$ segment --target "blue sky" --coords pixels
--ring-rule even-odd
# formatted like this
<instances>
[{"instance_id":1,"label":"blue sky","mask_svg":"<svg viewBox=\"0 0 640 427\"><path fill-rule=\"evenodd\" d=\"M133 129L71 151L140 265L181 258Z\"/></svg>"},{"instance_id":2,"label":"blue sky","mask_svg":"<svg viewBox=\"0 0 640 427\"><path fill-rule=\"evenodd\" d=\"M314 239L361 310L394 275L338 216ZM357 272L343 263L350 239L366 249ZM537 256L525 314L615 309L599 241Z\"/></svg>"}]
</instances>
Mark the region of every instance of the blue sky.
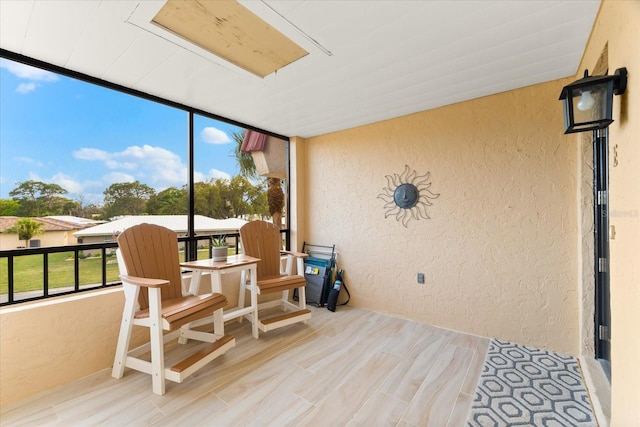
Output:
<instances>
[{"instance_id":1,"label":"blue sky","mask_svg":"<svg viewBox=\"0 0 640 427\"><path fill-rule=\"evenodd\" d=\"M187 113L182 111L0 58L0 198L9 198L8 193L16 187L16 183L31 180L58 184L68 191L67 197L87 203L102 203L103 191L111 184L138 180L160 191L171 186L181 187L187 180ZM197 181L220 177L228 178L239 173L232 152L234 147L232 134L244 129L197 115L194 120L195 136L195 168Z\"/></svg>"}]
</instances>

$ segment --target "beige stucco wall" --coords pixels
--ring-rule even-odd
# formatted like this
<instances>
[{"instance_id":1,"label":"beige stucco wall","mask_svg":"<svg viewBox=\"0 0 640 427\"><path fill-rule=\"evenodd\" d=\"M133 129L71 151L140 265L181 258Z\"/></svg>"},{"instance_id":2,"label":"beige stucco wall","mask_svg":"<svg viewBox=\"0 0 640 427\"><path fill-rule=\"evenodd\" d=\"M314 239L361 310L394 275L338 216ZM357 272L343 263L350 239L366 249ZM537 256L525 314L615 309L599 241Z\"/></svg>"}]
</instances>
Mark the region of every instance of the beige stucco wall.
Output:
<instances>
[{"instance_id":1,"label":"beige stucco wall","mask_svg":"<svg viewBox=\"0 0 640 427\"><path fill-rule=\"evenodd\" d=\"M54 299L48 301L3 308L0 312L1 343L0 348L0 406L4 406L21 400L38 393L75 380L112 365L113 358L124 298L122 290L118 288Z\"/></svg>"},{"instance_id":2,"label":"beige stucco wall","mask_svg":"<svg viewBox=\"0 0 640 427\"><path fill-rule=\"evenodd\" d=\"M588 132L571 135L571 137L578 153L578 214L579 218L578 245L578 283L580 332L580 351L583 356L593 357L595 353L594 331L595 301L594 248L595 244L594 237L593 158L592 134Z\"/></svg>"},{"instance_id":3,"label":"beige stucco wall","mask_svg":"<svg viewBox=\"0 0 640 427\"><path fill-rule=\"evenodd\" d=\"M21 304L0 309L0 407L6 406L112 366L124 301L123 289L119 286L106 290L95 291L38 302ZM239 273L223 276L223 287L228 296L229 307L236 306L239 278ZM148 329L135 326L131 348L148 341ZM210 292L209 276L203 276L201 292Z\"/></svg>"},{"instance_id":4,"label":"beige stucco wall","mask_svg":"<svg viewBox=\"0 0 640 427\"><path fill-rule=\"evenodd\" d=\"M40 240L40 247L61 246L74 245L77 243L77 239L71 234L79 230L72 230L68 231L48 231L33 237L32 240ZM15 249L19 247L24 247L26 241L18 239L18 234L10 234L0 233L0 250L4 250Z\"/></svg>"},{"instance_id":5,"label":"beige stucco wall","mask_svg":"<svg viewBox=\"0 0 640 427\"><path fill-rule=\"evenodd\" d=\"M307 241L337 244L339 266L346 271L345 280L351 291L353 305L479 335L493 337L577 355L579 351L577 276L577 146L563 134L561 105L557 99L563 84L569 82L565 79L305 140ZM420 176L430 171L431 190L441 195L426 209L431 219L411 220L406 228L394 216L385 218L384 201L376 197L388 186L384 175L402 174L406 164ZM417 284L416 273L424 272L426 284Z\"/></svg>"},{"instance_id":6,"label":"beige stucco wall","mask_svg":"<svg viewBox=\"0 0 640 427\"><path fill-rule=\"evenodd\" d=\"M592 69L604 47L608 43L608 56L609 72L613 73L618 67L628 67L628 88L624 95L614 97L614 123L609 127L610 145L610 188L609 205L612 230L610 244L611 305L612 317L611 333L612 337L612 426L640 425L640 310L640 177L640 90L640 1L605 0L602 5L576 77L580 77L583 69Z\"/></svg>"},{"instance_id":7,"label":"beige stucco wall","mask_svg":"<svg viewBox=\"0 0 640 427\"><path fill-rule=\"evenodd\" d=\"M296 215L291 215L290 236L291 250L302 250L304 239L307 233L307 222L305 213L306 197L306 176L305 172L306 168L305 164L306 150L306 141L302 138L294 137L290 139L289 149L290 165L290 204L292 212L297 213Z\"/></svg>"},{"instance_id":8,"label":"beige stucco wall","mask_svg":"<svg viewBox=\"0 0 640 427\"><path fill-rule=\"evenodd\" d=\"M24 240L18 240L18 234L0 233L0 250L5 250L14 249L25 245Z\"/></svg>"}]
</instances>

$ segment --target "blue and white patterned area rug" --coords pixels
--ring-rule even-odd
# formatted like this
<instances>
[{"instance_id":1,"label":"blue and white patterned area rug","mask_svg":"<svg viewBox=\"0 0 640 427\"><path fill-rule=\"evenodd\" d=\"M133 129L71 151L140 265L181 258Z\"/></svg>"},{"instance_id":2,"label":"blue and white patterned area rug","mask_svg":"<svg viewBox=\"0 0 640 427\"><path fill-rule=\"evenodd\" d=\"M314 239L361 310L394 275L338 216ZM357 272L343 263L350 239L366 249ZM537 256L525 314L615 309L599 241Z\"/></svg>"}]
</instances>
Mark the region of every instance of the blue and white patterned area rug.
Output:
<instances>
[{"instance_id":1,"label":"blue and white patterned area rug","mask_svg":"<svg viewBox=\"0 0 640 427\"><path fill-rule=\"evenodd\" d=\"M584 385L580 368L575 358L551 352L492 339L490 343L467 422L467 427L509 426L598 427L588 394Z\"/></svg>"}]
</instances>

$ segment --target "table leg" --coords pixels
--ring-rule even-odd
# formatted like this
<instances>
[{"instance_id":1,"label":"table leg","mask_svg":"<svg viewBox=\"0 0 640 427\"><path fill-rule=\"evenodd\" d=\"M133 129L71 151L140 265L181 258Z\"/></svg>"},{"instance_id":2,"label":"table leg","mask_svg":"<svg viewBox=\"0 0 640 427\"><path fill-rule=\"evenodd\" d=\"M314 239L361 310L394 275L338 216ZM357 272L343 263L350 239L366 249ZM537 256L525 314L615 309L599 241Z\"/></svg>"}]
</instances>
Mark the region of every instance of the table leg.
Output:
<instances>
[{"instance_id":1,"label":"table leg","mask_svg":"<svg viewBox=\"0 0 640 427\"><path fill-rule=\"evenodd\" d=\"M221 280L222 282L221 273L218 271L212 271L211 274L211 291L214 293L222 293L222 285Z\"/></svg>"},{"instance_id":2,"label":"table leg","mask_svg":"<svg viewBox=\"0 0 640 427\"><path fill-rule=\"evenodd\" d=\"M200 283L202 272L201 270L192 270L190 283L189 290L189 294L194 295L198 295ZM178 344L186 344L189 340L181 335L178 338ZM190 329L191 323L182 327Z\"/></svg>"},{"instance_id":3,"label":"table leg","mask_svg":"<svg viewBox=\"0 0 640 427\"><path fill-rule=\"evenodd\" d=\"M214 326L214 332L216 335L223 336L224 334L224 327L223 310L221 309L215 311L213 316Z\"/></svg>"},{"instance_id":4,"label":"table leg","mask_svg":"<svg viewBox=\"0 0 640 427\"><path fill-rule=\"evenodd\" d=\"M248 271L242 269L241 274L238 298L238 307L240 308L244 308L245 306L246 280L247 280L246 272ZM238 319L238 323L242 323L244 316L239 316Z\"/></svg>"},{"instance_id":5,"label":"table leg","mask_svg":"<svg viewBox=\"0 0 640 427\"><path fill-rule=\"evenodd\" d=\"M257 266L254 264L249 268L250 272L251 294L251 306L253 307L252 320L252 333L253 337L257 339L259 336L258 321L258 310L257 287Z\"/></svg>"},{"instance_id":6,"label":"table leg","mask_svg":"<svg viewBox=\"0 0 640 427\"><path fill-rule=\"evenodd\" d=\"M200 283L202 274L202 270L193 270L189 289L189 293L193 295L198 295L199 291Z\"/></svg>"},{"instance_id":7,"label":"table leg","mask_svg":"<svg viewBox=\"0 0 640 427\"><path fill-rule=\"evenodd\" d=\"M211 288L213 293L222 293L222 275L220 271L211 271ZM214 333L220 335L224 335L224 325L223 310L219 310L214 313Z\"/></svg>"},{"instance_id":8,"label":"table leg","mask_svg":"<svg viewBox=\"0 0 640 427\"><path fill-rule=\"evenodd\" d=\"M301 287L298 291L299 302L298 306L299 304L300 309L306 309L306 287ZM304 276L304 262L302 258L297 258L297 272L295 272L299 275Z\"/></svg>"}]
</instances>

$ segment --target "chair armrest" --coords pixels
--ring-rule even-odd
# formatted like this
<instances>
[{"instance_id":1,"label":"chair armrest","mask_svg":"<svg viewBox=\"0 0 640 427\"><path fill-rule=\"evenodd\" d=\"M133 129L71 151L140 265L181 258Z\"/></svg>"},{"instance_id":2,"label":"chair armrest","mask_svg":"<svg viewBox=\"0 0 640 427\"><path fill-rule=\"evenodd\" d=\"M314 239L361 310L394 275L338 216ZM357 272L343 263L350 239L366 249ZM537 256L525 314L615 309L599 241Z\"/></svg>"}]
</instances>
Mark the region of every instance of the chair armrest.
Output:
<instances>
[{"instance_id":1,"label":"chair armrest","mask_svg":"<svg viewBox=\"0 0 640 427\"><path fill-rule=\"evenodd\" d=\"M280 253L282 255L286 255L286 265L284 271L281 271L282 274L289 276L292 274L293 259L296 258L297 266L297 271L299 275L303 275L303 259L304 259L310 256L306 253L297 252L291 251L281 250Z\"/></svg>"},{"instance_id":2,"label":"chair armrest","mask_svg":"<svg viewBox=\"0 0 640 427\"><path fill-rule=\"evenodd\" d=\"M281 255L290 255L299 258L307 258L309 255L306 253L298 252L282 250L280 252Z\"/></svg>"},{"instance_id":3,"label":"chair armrest","mask_svg":"<svg viewBox=\"0 0 640 427\"><path fill-rule=\"evenodd\" d=\"M130 284L142 287L153 288L157 288L168 285L170 282L164 279L160 279L142 278L133 276L125 275L119 275L120 279L124 282L125 281Z\"/></svg>"}]
</instances>

